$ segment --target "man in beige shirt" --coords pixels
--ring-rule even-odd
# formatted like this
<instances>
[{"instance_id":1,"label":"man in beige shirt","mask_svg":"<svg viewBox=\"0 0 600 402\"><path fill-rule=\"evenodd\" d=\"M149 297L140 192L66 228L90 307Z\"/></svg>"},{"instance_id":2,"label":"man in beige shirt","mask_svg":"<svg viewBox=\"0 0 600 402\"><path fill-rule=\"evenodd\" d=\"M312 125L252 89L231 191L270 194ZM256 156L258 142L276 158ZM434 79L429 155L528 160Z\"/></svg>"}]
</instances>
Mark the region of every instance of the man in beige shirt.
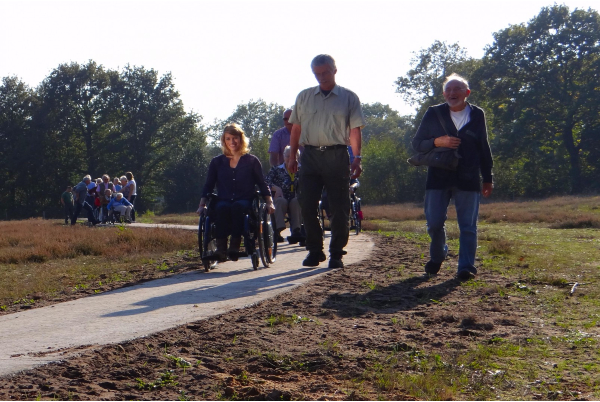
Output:
<instances>
[{"instance_id":1,"label":"man in beige shirt","mask_svg":"<svg viewBox=\"0 0 600 402\"><path fill-rule=\"evenodd\" d=\"M349 190L349 179L359 177L362 171L361 164L361 129L366 125L358 96L351 91L336 84L335 75L337 71L334 59L328 55L318 55L311 61L311 67L319 86L306 89L298 95L289 122L293 124L290 141L291 151L288 168L293 174L298 171L297 151L300 144L304 146L301 158L302 168L299 173L299 199L306 232L306 247L309 253L302 265L313 267L326 260L323 250L323 235L318 216L318 204L324 187L327 191L330 207L331 236L329 268L343 268L342 256L347 253L342 249L347 245L349 235L348 218L350 207ZM352 147L355 158L351 166L349 162L348 145Z\"/></svg>"}]
</instances>

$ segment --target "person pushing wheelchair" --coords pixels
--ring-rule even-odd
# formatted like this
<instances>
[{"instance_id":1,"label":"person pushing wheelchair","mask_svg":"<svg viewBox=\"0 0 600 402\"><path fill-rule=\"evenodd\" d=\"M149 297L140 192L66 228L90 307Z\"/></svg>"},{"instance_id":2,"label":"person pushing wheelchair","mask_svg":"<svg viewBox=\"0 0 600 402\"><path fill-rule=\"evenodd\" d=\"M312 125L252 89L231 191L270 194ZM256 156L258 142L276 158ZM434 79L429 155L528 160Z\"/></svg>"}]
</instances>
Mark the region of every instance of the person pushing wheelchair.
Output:
<instances>
[{"instance_id":1,"label":"person pushing wheelchair","mask_svg":"<svg viewBox=\"0 0 600 402\"><path fill-rule=\"evenodd\" d=\"M257 157L249 153L248 142L243 129L235 123L226 124L220 140L223 154L212 159L209 165L206 182L203 188L197 214L203 213L207 204L208 196L216 186L217 196L215 211L215 217L217 224L215 229L216 247L215 255L220 262L226 261L228 256L233 261L237 260L242 237L244 230L244 216L252 209L252 201L258 188L260 193L264 198L268 211L272 214L275 210L270 191L264 179L261 163ZM230 234L230 240L229 249L227 249L227 238Z\"/></svg>"}]
</instances>

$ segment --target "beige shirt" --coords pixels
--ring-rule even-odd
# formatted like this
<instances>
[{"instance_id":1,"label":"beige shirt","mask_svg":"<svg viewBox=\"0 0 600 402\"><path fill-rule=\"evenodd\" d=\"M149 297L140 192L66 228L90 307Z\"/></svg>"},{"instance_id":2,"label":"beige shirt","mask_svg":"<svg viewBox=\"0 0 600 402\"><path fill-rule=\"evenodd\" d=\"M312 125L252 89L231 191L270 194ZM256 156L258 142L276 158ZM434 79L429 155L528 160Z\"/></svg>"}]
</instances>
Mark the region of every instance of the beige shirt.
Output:
<instances>
[{"instance_id":1,"label":"beige shirt","mask_svg":"<svg viewBox=\"0 0 600 402\"><path fill-rule=\"evenodd\" d=\"M336 85L326 98L321 92L319 86L303 90L297 97L289 122L301 126L300 145L325 146L342 144L349 145L349 130L358 127L362 129L366 124L358 96L351 91L340 86Z\"/></svg>"}]
</instances>

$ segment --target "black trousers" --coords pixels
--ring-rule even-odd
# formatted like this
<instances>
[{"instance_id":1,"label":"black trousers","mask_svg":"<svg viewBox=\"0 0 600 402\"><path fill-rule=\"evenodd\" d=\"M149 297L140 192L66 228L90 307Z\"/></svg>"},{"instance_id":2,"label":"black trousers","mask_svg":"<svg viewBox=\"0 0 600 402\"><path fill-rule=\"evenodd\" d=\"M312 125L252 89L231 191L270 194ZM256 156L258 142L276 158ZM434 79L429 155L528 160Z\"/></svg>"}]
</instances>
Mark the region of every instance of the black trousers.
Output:
<instances>
[{"instance_id":1,"label":"black trousers","mask_svg":"<svg viewBox=\"0 0 600 402\"><path fill-rule=\"evenodd\" d=\"M305 147L301 157L301 166L299 170L299 193L298 198L301 207L306 233L306 250L316 252L323 250L323 237L318 214L318 205L323 188L327 190L328 197L331 228L331 240L329 250L332 257L341 258L345 253L343 249L348 243L349 232L348 221L350 207L349 186L350 167L347 147L323 150Z\"/></svg>"},{"instance_id":2,"label":"black trousers","mask_svg":"<svg viewBox=\"0 0 600 402\"><path fill-rule=\"evenodd\" d=\"M80 213L83 208L87 211L88 222L92 222L91 223L95 222L95 218L93 212L93 207L86 201L85 200L83 204L77 203L71 220L71 225L75 225L75 224Z\"/></svg>"},{"instance_id":3,"label":"black trousers","mask_svg":"<svg viewBox=\"0 0 600 402\"><path fill-rule=\"evenodd\" d=\"M65 224L68 224L72 217L74 210L74 206L71 204L66 204L63 206L65 218Z\"/></svg>"},{"instance_id":4,"label":"black trousers","mask_svg":"<svg viewBox=\"0 0 600 402\"><path fill-rule=\"evenodd\" d=\"M133 195L132 194L130 203L132 204L131 219L133 221L135 221L135 200L137 195Z\"/></svg>"}]
</instances>

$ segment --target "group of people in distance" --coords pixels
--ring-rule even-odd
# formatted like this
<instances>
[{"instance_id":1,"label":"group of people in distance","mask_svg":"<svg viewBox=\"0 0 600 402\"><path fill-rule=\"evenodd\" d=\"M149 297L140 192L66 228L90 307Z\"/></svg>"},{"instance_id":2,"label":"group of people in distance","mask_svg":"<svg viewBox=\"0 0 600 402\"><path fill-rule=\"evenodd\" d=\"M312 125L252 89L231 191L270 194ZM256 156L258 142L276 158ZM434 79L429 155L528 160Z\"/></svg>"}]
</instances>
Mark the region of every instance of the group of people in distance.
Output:
<instances>
[{"instance_id":1,"label":"group of people in distance","mask_svg":"<svg viewBox=\"0 0 600 402\"><path fill-rule=\"evenodd\" d=\"M87 213L88 222L94 225L101 223L106 223L116 210L124 218L127 223L135 222L135 210L134 206L137 195L137 186L132 172L128 172L119 178L115 177L112 181L109 175L105 174L100 178L92 180L90 175L84 176L81 182L74 187L68 186L62 195L60 201L64 209L64 214L65 224L75 225L78 217L82 210L85 209ZM94 213L96 209L98 218Z\"/></svg>"},{"instance_id":2,"label":"group of people in distance","mask_svg":"<svg viewBox=\"0 0 600 402\"><path fill-rule=\"evenodd\" d=\"M328 268L343 268L343 258L349 237L348 219L350 211L349 183L360 176L362 171L362 128L366 125L358 95L336 84L337 67L332 56L321 54L312 59L311 69L319 85L300 91L293 108L283 114L284 127L274 133L269 151L272 168L265 181L259 159L249 153L247 137L236 123L227 124L221 137L222 154L211 160L197 213L203 213L209 194L217 187L216 219L217 223L216 244L217 259L237 258L243 232L243 217L251 207L251 202L258 187L270 213L274 213L277 229L285 228L284 213L289 212L291 233L298 232L302 221L305 226L307 255L302 266L315 267L326 260L318 208L323 190L327 191L331 231ZM460 243L457 277L464 281L476 276L475 255L477 244L477 224L480 196L489 197L493 189L492 170L493 165L484 113L482 109L467 102L470 91L467 79L452 73L443 84L444 104L429 107L412 142L415 151L425 153L437 147L456 149L460 157L457 170L429 167L425 192L425 211L428 233L431 237L430 258L424 268L427 275L437 275L448 253L445 224L449 200L454 198L460 232ZM349 148L355 156L350 161ZM231 239L227 249L228 235ZM271 188L276 196L272 198Z\"/></svg>"}]
</instances>

